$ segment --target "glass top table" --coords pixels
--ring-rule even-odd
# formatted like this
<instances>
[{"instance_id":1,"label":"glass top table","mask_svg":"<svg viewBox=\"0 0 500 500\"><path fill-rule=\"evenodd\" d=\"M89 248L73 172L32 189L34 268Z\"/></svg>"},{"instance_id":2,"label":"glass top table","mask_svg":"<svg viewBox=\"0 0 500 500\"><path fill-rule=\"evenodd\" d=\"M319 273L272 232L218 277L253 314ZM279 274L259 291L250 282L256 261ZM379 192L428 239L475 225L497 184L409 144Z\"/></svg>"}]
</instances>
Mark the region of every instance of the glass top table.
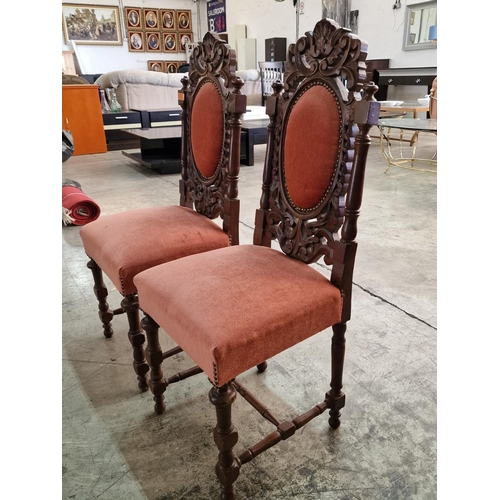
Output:
<instances>
[{"instance_id":1,"label":"glass top table","mask_svg":"<svg viewBox=\"0 0 500 500\"><path fill-rule=\"evenodd\" d=\"M388 166L384 173L386 173L392 165L413 170L436 172L437 162L437 153L434 153L431 158L422 158L416 156L419 135L421 132L437 134L437 119L395 118L380 118L377 125L380 130L380 145L382 153L388 162ZM414 165L422 163L427 164L433 168L418 168ZM405 138L405 131L413 132L410 139ZM396 136L391 135L393 128L399 131Z\"/></svg>"},{"instance_id":2,"label":"glass top table","mask_svg":"<svg viewBox=\"0 0 500 500\"><path fill-rule=\"evenodd\" d=\"M431 132L437 132L437 119L426 119L404 118L399 119L395 118L381 118L378 122L378 127L396 128L400 129L409 130Z\"/></svg>"}]
</instances>

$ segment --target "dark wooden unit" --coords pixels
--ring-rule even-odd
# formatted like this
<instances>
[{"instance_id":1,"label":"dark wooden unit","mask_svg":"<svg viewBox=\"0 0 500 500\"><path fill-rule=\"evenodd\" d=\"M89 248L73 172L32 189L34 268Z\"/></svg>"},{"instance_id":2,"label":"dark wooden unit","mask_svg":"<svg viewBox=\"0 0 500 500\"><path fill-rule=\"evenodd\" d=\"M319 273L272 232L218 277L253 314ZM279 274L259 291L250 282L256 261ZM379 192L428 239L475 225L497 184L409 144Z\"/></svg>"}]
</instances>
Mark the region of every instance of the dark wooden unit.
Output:
<instances>
[{"instance_id":1,"label":"dark wooden unit","mask_svg":"<svg viewBox=\"0 0 500 500\"><path fill-rule=\"evenodd\" d=\"M287 49L286 38L271 38L269 39L265 39L265 59L267 62L282 61L286 61L286 53Z\"/></svg>"},{"instance_id":2,"label":"dark wooden unit","mask_svg":"<svg viewBox=\"0 0 500 500\"><path fill-rule=\"evenodd\" d=\"M366 70L367 74L366 78L366 82L373 81L376 85L380 87L375 96L377 100L382 101L387 100L387 85L381 88L379 84L379 70L384 69L388 69L390 60L388 59L374 59L372 60L367 60L366 65L367 69Z\"/></svg>"},{"instance_id":3,"label":"dark wooden unit","mask_svg":"<svg viewBox=\"0 0 500 500\"><path fill-rule=\"evenodd\" d=\"M109 111L102 113L105 134L107 147L109 151L116 150L139 148L139 139L132 136L124 131L130 129L142 128L141 116L137 111L131 110L123 110L117 113Z\"/></svg>"},{"instance_id":4,"label":"dark wooden unit","mask_svg":"<svg viewBox=\"0 0 500 500\"><path fill-rule=\"evenodd\" d=\"M259 144L265 144L267 141L267 127L269 123L268 119L259 120L244 121L242 126L241 143L241 164L252 166L254 165L254 145Z\"/></svg>"},{"instance_id":5,"label":"dark wooden unit","mask_svg":"<svg viewBox=\"0 0 500 500\"><path fill-rule=\"evenodd\" d=\"M160 109L138 110L134 110L141 115L142 128L151 128L175 125L181 125L181 108L176 109Z\"/></svg>"},{"instance_id":6,"label":"dark wooden unit","mask_svg":"<svg viewBox=\"0 0 500 500\"><path fill-rule=\"evenodd\" d=\"M423 85L427 87L426 93L429 94L431 89L432 83L437 74L437 67L421 67L417 68L400 68L378 69L378 82L379 90L377 93L378 100L386 100L388 85Z\"/></svg>"}]
</instances>

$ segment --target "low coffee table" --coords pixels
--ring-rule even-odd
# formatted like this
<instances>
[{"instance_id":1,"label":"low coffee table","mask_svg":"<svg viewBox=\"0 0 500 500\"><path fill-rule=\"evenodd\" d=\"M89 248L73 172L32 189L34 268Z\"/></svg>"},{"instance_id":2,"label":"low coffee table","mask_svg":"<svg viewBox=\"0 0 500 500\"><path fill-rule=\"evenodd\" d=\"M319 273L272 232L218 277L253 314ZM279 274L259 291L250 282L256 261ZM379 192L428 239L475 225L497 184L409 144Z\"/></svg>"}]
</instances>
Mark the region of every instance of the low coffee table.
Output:
<instances>
[{"instance_id":1,"label":"low coffee table","mask_svg":"<svg viewBox=\"0 0 500 500\"><path fill-rule=\"evenodd\" d=\"M172 126L160 127L142 129L134 129L124 130L124 132L140 138L140 153L130 153L122 150L122 154L160 174L172 174L181 172L181 164L180 160L181 152L181 126L176 125Z\"/></svg>"},{"instance_id":2,"label":"low coffee table","mask_svg":"<svg viewBox=\"0 0 500 500\"><path fill-rule=\"evenodd\" d=\"M181 143L181 126L171 126L142 129L131 129L122 131L140 138L140 153L132 153L122 150L122 154L160 174L180 173L181 169L180 163ZM254 166L254 145L267 143L267 127L270 119L262 119L243 121L241 136L241 165Z\"/></svg>"}]
</instances>

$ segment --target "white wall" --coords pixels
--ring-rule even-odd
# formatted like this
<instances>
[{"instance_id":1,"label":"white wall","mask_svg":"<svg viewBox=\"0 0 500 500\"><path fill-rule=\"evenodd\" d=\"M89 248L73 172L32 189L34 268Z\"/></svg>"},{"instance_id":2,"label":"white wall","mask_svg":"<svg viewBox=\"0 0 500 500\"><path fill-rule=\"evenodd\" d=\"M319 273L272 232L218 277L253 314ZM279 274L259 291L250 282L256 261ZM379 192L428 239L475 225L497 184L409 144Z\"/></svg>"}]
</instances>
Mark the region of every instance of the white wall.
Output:
<instances>
[{"instance_id":1,"label":"white wall","mask_svg":"<svg viewBox=\"0 0 500 500\"><path fill-rule=\"evenodd\" d=\"M358 35L368 42L369 50L368 59L390 59L390 68L411 67L437 67L437 49L429 49L406 51L402 50L404 30L405 4L409 5L422 2L425 0L409 0L401 3L401 9L393 9L394 0L351 0L351 10L359 10L358 25Z\"/></svg>"},{"instance_id":2,"label":"white wall","mask_svg":"<svg viewBox=\"0 0 500 500\"><path fill-rule=\"evenodd\" d=\"M403 1L400 9L393 10L394 0L351 0L351 10L359 10L358 25L358 35L369 43L368 59L390 59L390 67L437 67L437 49L431 49L408 51L402 51L405 6ZM296 39L296 16L292 0L277 2L273 0L226 0L228 26L247 25L247 38L257 38L257 60L265 60L265 38L285 37L288 45ZM78 51L85 73L100 73L121 69L147 69L147 59L182 60L185 54L133 53L129 52L127 42L122 46L102 46L78 45ZM193 29L197 40L197 4L190 0L124 0L125 6L165 8L190 9L193 14ZM312 29L322 15L322 0L303 0L305 4L305 13L299 16L299 36ZM206 9L206 1L202 0L200 5L201 13L201 31L203 35L207 30ZM107 5L119 5L118 0L81 0L79 3ZM407 0L408 6L421 0ZM67 49L61 32L63 50ZM68 3L77 3L73 0Z\"/></svg>"}]
</instances>

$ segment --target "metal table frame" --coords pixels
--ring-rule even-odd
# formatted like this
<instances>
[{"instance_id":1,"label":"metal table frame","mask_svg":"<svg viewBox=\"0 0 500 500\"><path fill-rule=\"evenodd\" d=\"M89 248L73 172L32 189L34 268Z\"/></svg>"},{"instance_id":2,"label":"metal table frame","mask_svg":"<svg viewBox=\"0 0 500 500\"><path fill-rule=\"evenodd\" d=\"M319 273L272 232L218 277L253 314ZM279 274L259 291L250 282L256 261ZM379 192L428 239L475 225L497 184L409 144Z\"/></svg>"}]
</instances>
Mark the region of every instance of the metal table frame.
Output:
<instances>
[{"instance_id":1,"label":"metal table frame","mask_svg":"<svg viewBox=\"0 0 500 500\"><path fill-rule=\"evenodd\" d=\"M433 119L418 119L396 118L394 119L380 119L378 123L378 127L380 131L380 145L382 153L388 162L388 166L384 173L386 173L392 165L412 170L431 172L436 173L437 161L437 152L430 158L420 158L416 156L419 133L424 132L437 134L437 120ZM435 168L417 168L414 163L427 163ZM404 131L414 131L410 140L404 138ZM391 129L399 129L398 137L391 136ZM408 143L410 148L410 155L406 155L405 143ZM395 154L392 142L397 143L397 154Z\"/></svg>"}]
</instances>

